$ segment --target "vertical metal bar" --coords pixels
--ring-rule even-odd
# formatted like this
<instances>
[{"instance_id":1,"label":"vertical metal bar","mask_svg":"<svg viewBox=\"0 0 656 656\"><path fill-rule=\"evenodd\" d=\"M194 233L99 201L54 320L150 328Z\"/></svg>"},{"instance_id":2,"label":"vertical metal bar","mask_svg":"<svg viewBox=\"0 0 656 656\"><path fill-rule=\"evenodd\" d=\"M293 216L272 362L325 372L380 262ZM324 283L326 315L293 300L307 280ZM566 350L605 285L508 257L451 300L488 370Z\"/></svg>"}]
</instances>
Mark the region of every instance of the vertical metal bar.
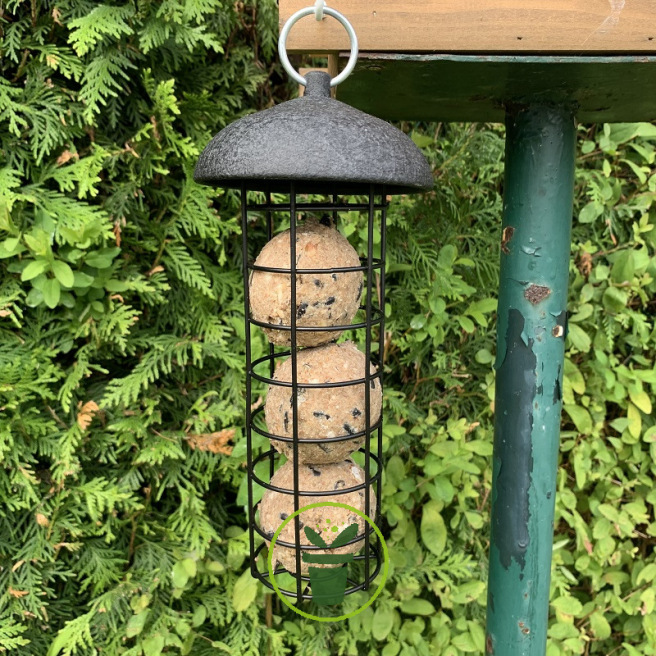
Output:
<instances>
[{"instance_id":1,"label":"vertical metal bar","mask_svg":"<svg viewBox=\"0 0 656 656\"><path fill-rule=\"evenodd\" d=\"M267 243L271 241L273 237L273 223L272 219L273 213L271 209L271 191L266 191L266 204L269 209L267 209L266 214ZM275 355L275 345L270 341L268 347L270 361L269 362L269 377L273 378L275 370L274 353ZM269 457L269 481L273 477L274 471L274 466L275 458L273 452Z\"/></svg>"},{"instance_id":2,"label":"vertical metal bar","mask_svg":"<svg viewBox=\"0 0 656 656\"><path fill-rule=\"evenodd\" d=\"M368 225L367 236L367 268L365 338L365 464L365 515L369 517L371 508L370 491L371 416L371 401L370 386L372 381L370 377L372 316L373 270L373 242L375 211L374 185L370 185L369 192ZM369 589L370 565L370 550L369 527L366 523L364 527L365 532L364 545L365 554L364 563L365 567L364 582L364 590Z\"/></svg>"},{"instance_id":3,"label":"vertical metal bar","mask_svg":"<svg viewBox=\"0 0 656 656\"><path fill-rule=\"evenodd\" d=\"M486 652L498 656L544 656L546 643L559 433L574 174L575 124L573 113L567 108L538 105L511 108L507 116L506 158L497 341L495 429L493 462L492 515L487 618Z\"/></svg>"},{"instance_id":4,"label":"vertical metal bar","mask_svg":"<svg viewBox=\"0 0 656 656\"><path fill-rule=\"evenodd\" d=\"M242 259L244 290L245 345L246 377L246 405L245 424L247 447L247 473L248 523L250 550L250 566L252 575L255 576L256 567L254 554L255 550L254 541L254 517L255 511L253 501L253 482L252 478L253 470L252 438L251 433L251 407L252 403L251 376L252 371L251 354L249 291L248 276L248 245L247 226L248 222L247 201L247 193L246 186L242 182L241 189L241 218L242 240Z\"/></svg>"},{"instance_id":5,"label":"vertical metal bar","mask_svg":"<svg viewBox=\"0 0 656 656\"><path fill-rule=\"evenodd\" d=\"M290 308L290 327L292 376L291 399L292 403L293 455L293 485L294 511L298 511L300 502L299 489L298 436L298 397L297 360L296 275L296 192L295 185L292 181L290 185L290 287L291 291ZM300 518L297 514L294 519L295 535L296 584L297 604L302 602L302 593L300 535Z\"/></svg>"},{"instance_id":6,"label":"vertical metal bar","mask_svg":"<svg viewBox=\"0 0 656 656\"><path fill-rule=\"evenodd\" d=\"M378 356L379 370L381 374L378 380L381 386L381 392L383 392L384 354L385 342L385 296L386 292L385 283L386 241L386 201L385 190L383 189L381 195L381 214L380 237L381 241L380 252L381 265L379 277L380 283L379 288L380 292L379 303L380 316L379 333ZM376 514L374 520L377 525L380 522L382 501L382 474L377 483L376 495L377 507ZM377 453L379 460L379 466L382 470L383 437L382 406L381 409L381 423L377 432Z\"/></svg>"}]
</instances>

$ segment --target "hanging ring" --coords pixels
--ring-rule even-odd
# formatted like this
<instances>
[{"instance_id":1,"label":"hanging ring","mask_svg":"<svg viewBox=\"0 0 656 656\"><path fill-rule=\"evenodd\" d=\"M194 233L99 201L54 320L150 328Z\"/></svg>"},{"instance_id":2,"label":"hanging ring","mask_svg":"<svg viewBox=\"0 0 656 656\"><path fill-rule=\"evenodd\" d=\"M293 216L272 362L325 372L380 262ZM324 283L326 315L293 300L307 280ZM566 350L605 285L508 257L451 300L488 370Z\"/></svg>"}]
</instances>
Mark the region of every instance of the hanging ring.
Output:
<instances>
[{"instance_id":1,"label":"hanging ring","mask_svg":"<svg viewBox=\"0 0 656 656\"><path fill-rule=\"evenodd\" d=\"M325 0L316 0L314 7L315 11L315 17L318 22L322 21L324 17Z\"/></svg>"},{"instance_id":2,"label":"hanging ring","mask_svg":"<svg viewBox=\"0 0 656 656\"><path fill-rule=\"evenodd\" d=\"M354 28L345 16L336 10L326 6L322 0L318 0L314 6L304 8L296 12L287 20L280 33L278 48L280 59L283 67L290 77L299 84L306 86L307 82L292 66L287 55L286 44L289 33L293 25L303 17L313 14L319 20L319 15L325 15L333 17L341 23L349 36L351 49L348 61L343 71L330 81L330 86L335 87L346 79L354 69L358 56L358 41Z\"/></svg>"}]
</instances>

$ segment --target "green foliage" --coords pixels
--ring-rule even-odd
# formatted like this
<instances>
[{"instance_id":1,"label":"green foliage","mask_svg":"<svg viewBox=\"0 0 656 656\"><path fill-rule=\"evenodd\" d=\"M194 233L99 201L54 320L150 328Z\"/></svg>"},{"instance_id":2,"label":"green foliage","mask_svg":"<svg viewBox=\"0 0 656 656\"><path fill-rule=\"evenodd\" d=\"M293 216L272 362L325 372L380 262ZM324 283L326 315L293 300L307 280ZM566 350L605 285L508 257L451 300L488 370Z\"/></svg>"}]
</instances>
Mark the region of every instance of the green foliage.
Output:
<instances>
[{"instance_id":1,"label":"green foliage","mask_svg":"<svg viewBox=\"0 0 656 656\"><path fill-rule=\"evenodd\" d=\"M3 10L0 92L0 458L0 651L38 656L206 654L448 656L482 652L492 439L494 322L501 205L503 130L499 126L405 125L432 161L437 185L431 194L394 200L389 219L383 510L391 561L389 581L374 606L343 624L317 624L293 614L252 579L247 566L243 418L243 306L236 197L199 186L192 181L193 161L212 135L241 114L269 104L280 90L273 87L277 12L274 0L234 4L215 0L175 0L114 3L12 0ZM654 399L656 199L656 128L650 124L581 127L570 300L571 315L564 383L563 446L556 522L549 654L656 654L655 453ZM361 251L366 235L358 216L344 216L341 229ZM363 592L346 598L345 612L363 604ZM262 335L254 332L255 353L264 349Z\"/></svg>"}]
</instances>

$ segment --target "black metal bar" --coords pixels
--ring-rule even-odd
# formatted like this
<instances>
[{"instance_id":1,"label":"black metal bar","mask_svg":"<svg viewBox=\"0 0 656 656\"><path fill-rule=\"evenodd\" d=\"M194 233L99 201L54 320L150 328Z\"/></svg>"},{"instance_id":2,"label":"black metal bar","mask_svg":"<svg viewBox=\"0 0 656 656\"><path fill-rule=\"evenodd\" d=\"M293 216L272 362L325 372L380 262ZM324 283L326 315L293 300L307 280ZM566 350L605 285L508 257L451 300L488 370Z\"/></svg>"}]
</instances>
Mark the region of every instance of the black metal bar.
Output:
<instances>
[{"instance_id":1,"label":"black metal bar","mask_svg":"<svg viewBox=\"0 0 656 656\"><path fill-rule=\"evenodd\" d=\"M377 317L371 320L371 324L364 322L346 325L324 326L301 326L296 328L296 332L341 332L345 330L350 330L369 327L369 325L376 325L380 321L381 317L377 310L373 309ZM269 328L274 330L291 331L291 326L283 324L273 324L253 319L250 319L251 324L265 328Z\"/></svg>"},{"instance_id":2,"label":"black metal bar","mask_svg":"<svg viewBox=\"0 0 656 656\"><path fill-rule=\"evenodd\" d=\"M290 304L292 385L292 414L293 456L294 512L298 511L300 506L299 485L298 440L298 384L297 353L296 280L296 221L297 217L295 184L291 182L290 187ZM300 603L302 594L301 579L299 575L301 571L300 528L300 517L298 513L294 518L296 551L295 553L297 581L297 602Z\"/></svg>"},{"instance_id":3,"label":"black metal bar","mask_svg":"<svg viewBox=\"0 0 656 656\"><path fill-rule=\"evenodd\" d=\"M269 342L268 348L270 361L269 368L269 374L272 379L275 372L275 347L273 343ZM266 211L267 231L267 243L271 241L273 237L273 215L270 209ZM270 466L269 477L272 478L274 473L274 463L273 459L270 459ZM271 193L269 190L266 194L266 203L269 207L271 204Z\"/></svg>"},{"instance_id":4,"label":"black metal bar","mask_svg":"<svg viewBox=\"0 0 656 656\"><path fill-rule=\"evenodd\" d=\"M263 480L253 471L251 477L256 483L266 489L272 490L283 494L313 497L314 496L339 496L339 495L366 489L366 481L358 485L347 488L340 489L339 491L330 490L318 491L303 491L296 489L291 490L279 487ZM371 454L377 465L377 472L369 478L369 483L379 480L381 476L382 470L379 457ZM256 458L252 463L257 464L266 458L279 454L273 449Z\"/></svg>"},{"instance_id":5,"label":"black metal bar","mask_svg":"<svg viewBox=\"0 0 656 656\"><path fill-rule=\"evenodd\" d=\"M300 268L295 270L298 275L306 274L327 275L334 273L342 273L358 271L368 271L369 267L365 257L359 259L364 263L359 266L323 268L322 269L312 268ZM249 262L248 266L249 270L273 273L290 274L291 269L258 265ZM380 259L374 257L373 262L374 262L373 269L379 269L383 266Z\"/></svg>"},{"instance_id":6,"label":"black metal bar","mask_svg":"<svg viewBox=\"0 0 656 656\"><path fill-rule=\"evenodd\" d=\"M380 241L381 246L380 259L383 263L380 273L379 298L379 306L381 319L378 325L379 335L378 372L380 375L379 381L381 385L381 395L383 391L383 382L385 343L385 268L384 264L386 255L386 231L387 205L386 201L385 190L383 189L381 197L381 204L384 208L381 210ZM374 521L377 525L380 523L382 500L382 480L379 480L376 485L376 494L377 506ZM381 415L377 432L377 455L382 459L383 445L382 447L383 435L383 409L381 403Z\"/></svg>"},{"instance_id":7,"label":"black metal bar","mask_svg":"<svg viewBox=\"0 0 656 656\"><path fill-rule=\"evenodd\" d=\"M248 479L247 483L248 501L248 522L250 553L254 553L254 541L255 511L253 503L253 480L250 474L253 470L253 461L251 427L251 405L252 401L251 376L251 347L249 313L250 313L248 283L244 289L245 342L246 376L246 430ZM247 192L244 182L241 186L241 215L243 272L244 280L247 280L248 272L248 240L247 231L248 223L247 200ZM252 575L256 571L255 560L252 557L250 565Z\"/></svg>"},{"instance_id":8,"label":"black metal bar","mask_svg":"<svg viewBox=\"0 0 656 656\"><path fill-rule=\"evenodd\" d=\"M373 251L373 234L375 214L374 205L374 189L373 184L369 191L367 254L367 261L368 265L366 291L366 322L368 327L365 333L365 428L366 435L364 448L365 452L365 507L364 514L369 517L371 508L370 489L371 480L370 471L371 441L371 398L370 387L372 379L370 370L371 348L372 288L373 269L372 265ZM365 560L365 585L363 589L367 589L368 585L367 581L370 574L370 567L369 554L370 542L368 533L365 533Z\"/></svg>"},{"instance_id":9,"label":"black metal bar","mask_svg":"<svg viewBox=\"0 0 656 656\"><path fill-rule=\"evenodd\" d=\"M262 382L275 385L292 388L297 387L309 389L324 389L350 386L364 383L366 379L365 378L357 379L350 381L342 381L322 384L318 383L298 383L295 385L290 381L284 381L271 379L252 372L252 377ZM370 375L369 380L375 379L381 377L381 373L377 372Z\"/></svg>"},{"instance_id":10,"label":"black metal bar","mask_svg":"<svg viewBox=\"0 0 656 656\"><path fill-rule=\"evenodd\" d=\"M321 211L332 211L368 211L370 206L369 203L350 203L346 202L339 204L334 204L329 202L321 203L294 203L297 212L310 211L318 212ZM249 204L247 210L253 212L260 211L291 212L291 204L280 203L280 204L265 203L261 204ZM382 205L375 205L375 209L383 209Z\"/></svg>"},{"instance_id":11,"label":"black metal bar","mask_svg":"<svg viewBox=\"0 0 656 656\"><path fill-rule=\"evenodd\" d=\"M302 440L305 444L311 444L341 442L345 441L356 440L361 437L366 436L366 430L362 430L357 432L339 435L334 437L319 437L317 438L303 437ZM271 440L279 442L292 443L294 438L283 436L279 436L271 433L259 427L255 423L255 416L263 412L263 408L261 407L252 412L251 429L257 433ZM379 419L371 426L372 430L378 429L381 424L381 419Z\"/></svg>"}]
</instances>

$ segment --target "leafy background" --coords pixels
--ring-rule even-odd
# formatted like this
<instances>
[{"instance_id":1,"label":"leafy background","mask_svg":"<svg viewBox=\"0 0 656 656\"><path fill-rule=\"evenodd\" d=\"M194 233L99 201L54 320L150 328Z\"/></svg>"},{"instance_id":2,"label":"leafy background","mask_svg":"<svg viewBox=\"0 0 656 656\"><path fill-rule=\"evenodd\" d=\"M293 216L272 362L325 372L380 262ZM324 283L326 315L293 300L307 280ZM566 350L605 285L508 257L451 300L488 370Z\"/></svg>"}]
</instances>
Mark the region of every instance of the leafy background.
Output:
<instances>
[{"instance_id":1,"label":"leafy background","mask_svg":"<svg viewBox=\"0 0 656 656\"><path fill-rule=\"evenodd\" d=\"M191 173L200 150L224 124L290 94L274 58L278 14L273 0L228 3L217 0L138 0L116 3L75 0L9 0L1 9L0 186L0 651L27 655L292 654L458 655L483 652L492 429L494 332L502 184L503 128L497 125L404 124L432 162L436 184L432 193L395 200L389 218L384 517L393 570L376 606L341 625L303 621L254 583L246 569L243 412L243 321L237 197L193 184ZM634 125L580 126L561 455L548 654L656 654L655 472L656 428L650 412L655 389L656 126ZM357 246L360 226L346 224Z\"/></svg>"}]
</instances>

